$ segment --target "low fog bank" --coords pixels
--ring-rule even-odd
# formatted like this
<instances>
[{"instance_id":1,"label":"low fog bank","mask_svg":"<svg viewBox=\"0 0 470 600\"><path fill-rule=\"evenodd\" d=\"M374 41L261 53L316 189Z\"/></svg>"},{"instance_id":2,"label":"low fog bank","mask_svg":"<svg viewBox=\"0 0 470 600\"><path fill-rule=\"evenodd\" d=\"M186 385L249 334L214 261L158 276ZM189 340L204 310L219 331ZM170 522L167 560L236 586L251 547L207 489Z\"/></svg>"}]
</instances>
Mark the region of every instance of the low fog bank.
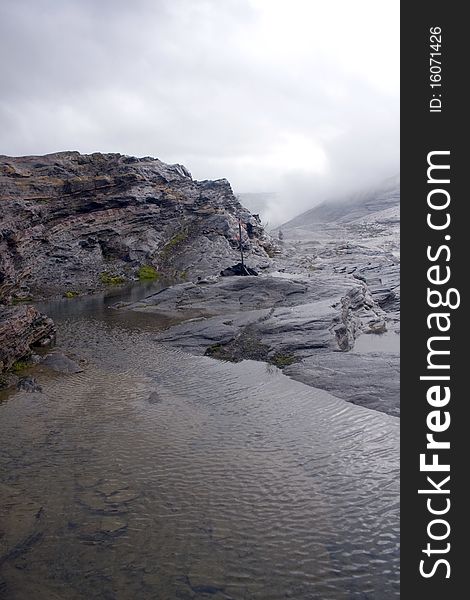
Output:
<instances>
[{"instance_id":1,"label":"low fog bank","mask_svg":"<svg viewBox=\"0 0 470 600\"><path fill-rule=\"evenodd\" d=\"M279 191L263 192L245 192L236 194L242 204L253 213L259 215L263 224L268 230L272 230L319 206L324 206L360 202L376 194L379 195L400 185L400 176L396 173L385 172L372 174L367 178L355 182L350 180L337 181L332 185L309 176L297 176L285 181L284 185Z\"/></svg>"}]
</instances>

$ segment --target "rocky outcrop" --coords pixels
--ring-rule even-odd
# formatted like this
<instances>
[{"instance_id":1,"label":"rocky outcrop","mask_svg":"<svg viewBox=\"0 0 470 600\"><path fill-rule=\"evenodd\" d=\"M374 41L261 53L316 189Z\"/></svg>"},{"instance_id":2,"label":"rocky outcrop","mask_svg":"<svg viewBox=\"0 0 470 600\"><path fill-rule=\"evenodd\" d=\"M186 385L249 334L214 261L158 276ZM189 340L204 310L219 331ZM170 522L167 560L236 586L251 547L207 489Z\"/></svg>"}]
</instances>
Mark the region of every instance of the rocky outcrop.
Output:
<instances>
[{"instance_id":1,"label":"rocky outcrop","mask_svg":"<svg viewBox=\"0 0 470 600\"><path fill-rule=\"evenodd\" d=\"M178 315L183 322L172 326L158 335L160 341L191 353L236 362L247 359L267 362L280 368L291 377L313 386L331 390L334 394L347 400L393 414L398 414L398 355L392 354L357 352L355 348L358 338L376 339L394 324L376 300L365 282L349 274L318 271L313 275L280 273L255 277L212 278L195 283L186 283L167 288L136 303L119 305L119 309L142 311L151 319L152 314L174 317Z\"/></svg>"},{"instance_id":2,"label":"rocky outcrop","mask_svg":"<svg viewBox=\"0 0 470 600\"><path fill-rule=\"evenodd\" d=\"M362 332L369 333L382 333L386 332L385 314L375 302L367 286L363 284L350 289L345 296L341 298L341 304L340 313L334 320L333 328L339 348L344 351L351 350L354 346L355 340Z\"/></svg>"},{"instance_id":3,"label":"rocky outcrop","mask_svg":"<svg viewBox=\"0 0 470 600\"><path fill-rule=\"evenodd\" d=\"M239 361L245 359L261 360L282 368L285 374L306 384L327 390L345 400L399 416L399 333L400 321L399 240L397 228L382 221L387 202L398 205L392 189L391 195L381 198L368 197L363 221L357 221L356 216L364 207L360 202L354 209L353 218L348 222L347 207L341 206L341 223L331 222L311 226L306 219L306 228L283 228L282 252L275 255L268 275L261 273L259 277L208 278L195 283L179 284L124 308L142 311L150 318L153 312L185 321L170 327L158 336L160 341L195 354L204 354L223 360Z\"/></svg>"},{"instance_id":4,"label":"rocky outcrop","mask_svg":"<svg viewBox=\"0 0 470 600\"><path fill-rule=\"evenodd\" d=\"M55 334L55 328L52 320L39 312L34 306L22 306L0 307L0 372L9 369L17 360L30 356L32 347L48 345L53 341Z\"/></svg>"},{"instance_id":5,"label":"rocky outcrop","mask_svg":"<svg viewBox=\"0 0 470 600\"><path fill-rule=\"evenodd\" d=\"M171 316L178 313L182 318L206 317L199 321L192 320L172 327L158 338L202 354L213 341L223 345L240 337L241 333L248 330L250 339L257 338L273 353L281 351L286 353L309 351L325 347L334 351L346 351L352 349L356 338L363 332L374 332L385 328L385 314L373 299L364 283L347 280L340 276L320 277L314 279L298 276L264 276L260 277L237 277L178 285L163 290L139 302L119 307L140 311ZM244 342L246 336L242 336L239 341Z\"/></svg>"},{"instance_id":6,"label":"rocky outcrop","mask_svg":"<svg viewBox=\"0 0 470 600\"><path fill-rule=\"evenodd\" d=\"M151 266L157 276L162 275L183 279L215 273L238 260L238 218L243 222L243 246L247 261L253 267L267 267L272 250L270 238L264 233L259 220L243 208L233 194L228 180L195 181L182 165L169 165L150 157L138 158L114 154L100 154L82 155L77 152L62 152L44 156L0 157L0 298L38 296L46 296L96 290L104 285L139 278L139 267Z\"/></svg>"},{"instance_id":7,"label":"rocky outcrop","mask_svg":"<svg viewBox=\"0 0 470 600\"><path fill-rule=\"evenodd\" d=\"M3 213L0 222L0 300L59 294L69 296L132 279L164 276L179 283L130 306L120 302L119 309L143 311L149 320L153 312L168 319L168 329L158 334L158 340L193 353L228 360L259 359L282 368L287 375L316 387L324 388L349 401L398 415L398 372L399 292L398 183L393 179L387 187L339 204L310 212L282 227L282 253L262 229L259 219L246 211L234 196L227 180L195 181L183 166L165 164L154 158L136 158L113 154L81 155L74 151L40 157L0 158L0 188ZM4 326L18 343L10 342L6 365L25 354L40 335L43 322L37 318L35 328ZM233 270L223 271L239 259L239 220L242 224L242 243L247 266L260 276L237 277ZM71 373L81 369L61 360L59 367ZM5 318L17 323L19 314L11 312ZM233 277L219 277L220 271Z\"/></svg>"}]
</instances>

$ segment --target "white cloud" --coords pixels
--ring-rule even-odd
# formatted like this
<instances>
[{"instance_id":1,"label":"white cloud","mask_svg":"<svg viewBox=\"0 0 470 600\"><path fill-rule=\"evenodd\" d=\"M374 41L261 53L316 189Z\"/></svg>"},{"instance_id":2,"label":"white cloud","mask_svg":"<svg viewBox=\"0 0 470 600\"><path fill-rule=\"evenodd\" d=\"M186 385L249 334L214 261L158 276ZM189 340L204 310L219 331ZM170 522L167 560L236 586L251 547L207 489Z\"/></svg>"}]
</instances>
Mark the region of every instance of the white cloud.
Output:
<instances>
[{"instance_id":1,"label":"white cloud","mask_svg":"<svg viewBox=\"0 0 470 600\"><path fill-rule=\"evenodd\" d=\"M183 162L198 179L227 177L236 191L280 191L276 212L286 218L337 191L343 191L397 171L399 146L399 1L290 0L136 0L132 3L122 0L4 0L0 5L0 40L2 93L0 99L0 154L34 154L74 148L83 152L108 151L139 155L153 155L170 162Z\"/></svg>"}]
</instances>

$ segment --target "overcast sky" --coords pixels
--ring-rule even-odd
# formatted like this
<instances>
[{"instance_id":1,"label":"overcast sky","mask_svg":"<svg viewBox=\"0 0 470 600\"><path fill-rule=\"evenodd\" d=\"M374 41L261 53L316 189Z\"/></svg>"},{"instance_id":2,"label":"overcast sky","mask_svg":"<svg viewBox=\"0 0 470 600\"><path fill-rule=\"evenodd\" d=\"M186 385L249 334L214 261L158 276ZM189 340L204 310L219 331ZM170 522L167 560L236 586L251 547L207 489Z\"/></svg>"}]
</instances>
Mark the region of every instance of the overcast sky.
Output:
<instances>
[{"instance_id":1,"label":"overcast sky","mask_svg":"<svg viewBox=\"0 0 470 600\"><path fill-rule=\"evenodd\" d=\"M399 171L399 0L159 0L0 0L0 154L23 155L67 150L115 152L140 156L153 155L167 162L185 163L196 179L228 178L236 192L278 191L277 205L272 207L273 220L282 220L314 205L325 197L366 185Z\"/></svg>"}]
</instances>

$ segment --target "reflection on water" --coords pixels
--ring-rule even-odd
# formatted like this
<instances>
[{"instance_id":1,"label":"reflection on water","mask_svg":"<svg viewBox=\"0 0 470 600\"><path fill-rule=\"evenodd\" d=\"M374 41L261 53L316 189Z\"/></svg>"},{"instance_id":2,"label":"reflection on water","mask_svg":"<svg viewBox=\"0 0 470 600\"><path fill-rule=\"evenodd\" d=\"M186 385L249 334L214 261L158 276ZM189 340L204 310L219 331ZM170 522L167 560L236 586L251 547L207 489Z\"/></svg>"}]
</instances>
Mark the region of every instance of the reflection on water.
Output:
<instances>
[{"instance_id":1,"label":"reflection on water","mask_svg":"<svg viewBox=\"0 0 470 600\"><path fill-rule=\"evenodd\" d=\"M179 319L161 315L149 321L147 316L136 311L132 312L128 311L117 310L112 306L118 306L122 302L137 302L166 288L172 282L165 280L157 280L127 286L111 287L106 293L80 297L72 299L61 298L45 302L37 303L37 308L52 317L58 324L67 318L74 318L85 319L136 328L153 329L168 326L179 320Z\"/></svg>"},{"instance_id":2,"label":"reflection on water","mask_svg":"<svg viewBox=\"0 0 470 600\"><path fill-rule=\"evenodd\" d=\"M392 353L399 354L400 350L400 335L392 331L390 331L383 334L365 334L361 335L356 339L354 347L352 351L354 353Z\"/></svg>"},{"instance_id":3,"label":"reflection on water","mask_svg":"<svg viewBox=\"0 0 470 600\"><path fill-rule=\"evenodd\" d=\"M288 378L272 367L249 361L237 365L191 356L160 346L154 339L154 316L124 314L105 307L109 299L92 299L88 310L85 301L64 301L55 307L60 346L87 360L85 372L70 376L41 375L42 394L16 393L0 406L0 597L8 599L117 599L223 599L304 600L389 599L398 595L398 419L351 405Z\"/></svg>"}]
</instances>

